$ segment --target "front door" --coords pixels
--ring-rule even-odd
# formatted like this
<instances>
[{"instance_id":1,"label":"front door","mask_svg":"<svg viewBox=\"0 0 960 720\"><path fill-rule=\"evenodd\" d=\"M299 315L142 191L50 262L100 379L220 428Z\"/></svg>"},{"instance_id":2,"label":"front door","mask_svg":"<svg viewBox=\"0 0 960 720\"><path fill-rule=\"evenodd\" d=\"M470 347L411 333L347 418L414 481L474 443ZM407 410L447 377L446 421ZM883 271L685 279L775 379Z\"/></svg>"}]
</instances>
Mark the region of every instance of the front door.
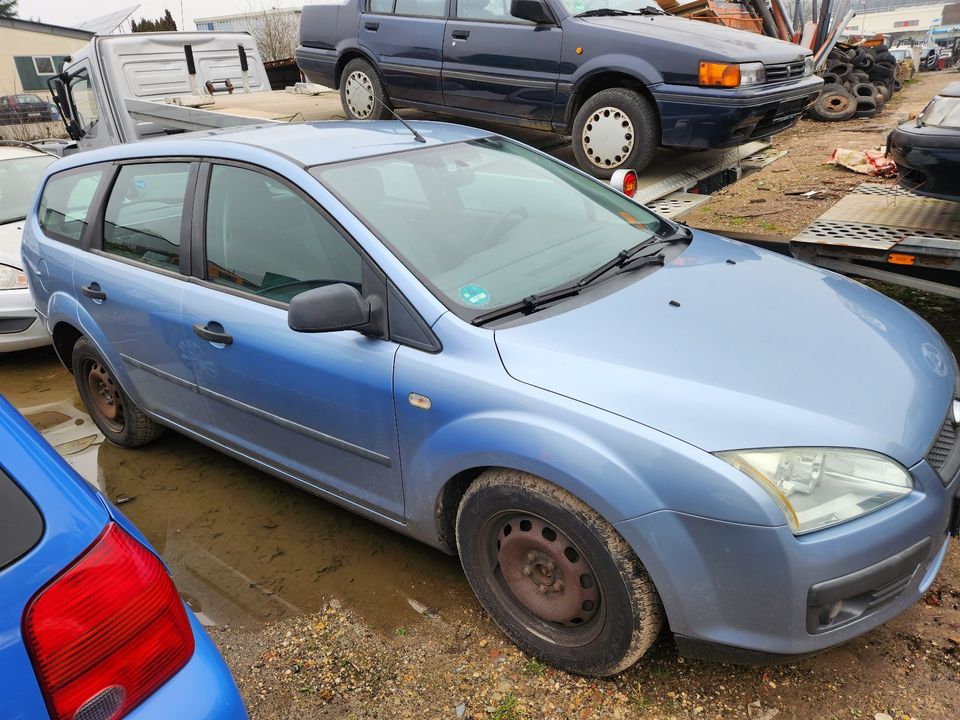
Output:
<instances>
[{"instance_id":1,"label":"front door","mask_svg":"<svg viewBox=\"0 0 960 720\"><path fill-rule=\"evenodd\" d=\"M454 0L455 7L444 34L442 80L444 104L450 108L469 109L545 122L550 121L556 96L561 50L562 30L557 26L538 25L510 16L510 0Z\"/></svg>"},{"instance_id":2,"label":"front door","mask_svg":"<svg viewBox=\"0 0 960 720\"><path fill-rule=\"evenodd\" d=\"M315 205L280 178L243 166L214 164L210 168L204 207L203 233L193 235L201 242L204 256L195 262L195 279L183 293L183 325L191 340L199 390L211 420L210 436L274 470L279 475L397 520L403 518L403 499L392 389L396 344L350 331L310 334L295 332L288 327L286 306L294 295L330 283L346 282L365 292L371 270L359 251Z\"/></svg>"},{"instance_id":3,"label":"front door","mask_svg":"<svg viewBox=\"0 0 960 720\"><path fill-rule=\"evenodd\" d=\"M195 387L195 380L181 326L180 297L187 283L180 243L188 229L195 177L198 164L187 162L134 162L120 166L106 197L101 223L94 227L90 250L76 254L73 276L76 296L93 323L80 316L84 332L96 342L107 341L103 350L113 359L117 371L129 378L125 388L138 404L167 418L192 425L202 424L206 416Z\"/></svg>"},{"instance_id":4,"label":"front door","mask_svg":"<svg viewBox=\"0 0 960 720\"><path fill-rule=\"evenodd\" d=\"M442 101L440 82L443 36L446 19L447 0L369 0L366 11L360 15L359 42L372 53L376 59L389 96L394 99L440 105ZM350 79L342 78L341 83Z\"/></svg>"}]
</instances>

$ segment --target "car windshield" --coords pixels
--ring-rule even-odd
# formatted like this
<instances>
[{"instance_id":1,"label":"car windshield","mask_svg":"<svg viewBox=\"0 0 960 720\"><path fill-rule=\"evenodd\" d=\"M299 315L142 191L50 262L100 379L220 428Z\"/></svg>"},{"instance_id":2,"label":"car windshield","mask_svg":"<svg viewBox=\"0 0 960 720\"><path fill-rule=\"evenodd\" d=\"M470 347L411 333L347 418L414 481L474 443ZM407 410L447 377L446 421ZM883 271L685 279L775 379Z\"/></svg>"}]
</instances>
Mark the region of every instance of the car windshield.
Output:
<instances>
[{"instance_id":1,"label":"car windshield","mask_svg":"<svg viewBox=\"0 0 960 720\"><path fill-rule=\"evenodd\" d=\"M44 170L57 158L46 154L38 154L24 157L0 160L0 224L25 219L32 204Z\"/></svg>"},{"instance_id":2,"label":"car windshield","mask_svg":"<svg viewBox=\"0 0 960 720\"><path fill-rule=\"evenodd\" d=\"M310 172L354 212L449 307L466 319L572 282L604 264L622 250L633 247L656 234L669 231L670 226L623 195L565 165L503 138L485 138L312 168Z\"/></svg>"},{"instance_id":3,"label":"car windshield","mask_svg":"<svg viewBox=\"0 0 960 720\"><path fill-rule=\"evenodd\" d=\"M653 0L562 0L563 7L572 15L577 15L586 12L596 10L607 9L627 11L636 11L646 8L652 8L660 11L660 6Z\"/></svg>"},{"instance_id":4,"label":"car windshield","mask_svg":"<svg viewBox=\"0 0 960 720\"><path fill-rule=\"evenodd\" d=\"M944 97L938 96L932 100L922 114L922 122L924 126L960 129L960 98L954 97Z\"/></svg>"}]
</instances>

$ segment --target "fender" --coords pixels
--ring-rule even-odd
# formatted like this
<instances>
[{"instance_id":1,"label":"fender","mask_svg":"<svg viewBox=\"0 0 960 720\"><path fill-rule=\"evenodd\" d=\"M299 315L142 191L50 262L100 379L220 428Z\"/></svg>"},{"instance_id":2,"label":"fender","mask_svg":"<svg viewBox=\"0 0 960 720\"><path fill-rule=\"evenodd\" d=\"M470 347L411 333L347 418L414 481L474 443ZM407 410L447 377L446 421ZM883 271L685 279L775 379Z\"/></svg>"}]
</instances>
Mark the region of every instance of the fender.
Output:
<instances>
[{"instance_id":1,"label":"fender","mask_svg":"<svg viewBox=\"0 0 960 720\"><path fill-rule=\"evenodd\" d=\"M144 405L143 398L139 396L124 364L110 352L111 345L92 317L75 298L62 291L53 294L49 302L48 329L51 333L58 323L65 322L78 329L96 349L106 363L113 377L117 379L123 389L137 405ZM60 359L66 365L65 358Z\"/></svg>"},{"instance_id":2,"label":"fender","mask_svg":"<svg viewBox=\"0 0 960 720\"><path fill-rule=\"evenodd\" d=\"M370 50L360 45L356 38L349 38L338 43L336 48L337 54L337 61L335 73L335 82L334 89L340 89L340 76L345 65L344 56L348 53L358 53L371 63L375 70L380 74L379 62L375 57Z\"/></svg>"},{"instance_id":3,"label":"fender","mask_svg":"<svg viewBox=\"0 0 960 720\"><path fill-rule=\"evenodd\" d=\"M582 91L601 75L611 75L616 74L628 76L644 88L664 82L661 73L647 60L639 56L616 53L609 53L591 59L576 69L567 82L560 81L558 89L558 103L564 103L563 117L554 118L566 126L572 126L573 119L578 108L587 98Z\"/></svg>"}]
</instances>

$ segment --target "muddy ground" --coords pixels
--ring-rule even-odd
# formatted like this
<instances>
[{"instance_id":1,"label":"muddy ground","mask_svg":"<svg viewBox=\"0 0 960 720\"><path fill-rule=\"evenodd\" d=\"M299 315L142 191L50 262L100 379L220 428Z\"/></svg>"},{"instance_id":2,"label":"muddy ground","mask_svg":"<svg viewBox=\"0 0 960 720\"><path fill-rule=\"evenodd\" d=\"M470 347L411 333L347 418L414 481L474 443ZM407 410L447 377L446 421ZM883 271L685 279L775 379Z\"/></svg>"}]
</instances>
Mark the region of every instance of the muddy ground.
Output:
<instances>
[{"instance_id":1,"label":"muddy ground","mask_svg":"<svg viewBox=\"0 0 960 720\"><path fill-rule=\"evenodd\" d=\"M560 673L517 651L480 610L454 559L402 537L171 432L151 447L133 452L102 444L82 429L89 427L71 379L48 349L0 356L0 392L44 429L69 416L75 438L59 447L88 479L98 484L141 528L165 558L183 595L205 623L228 661L254 720L297 718L562 718L885 719L947 720L960 712L960 550L954 547L927 598L894 621L846 645L792 665L763 668L735 667L681 659L666 632L643 661L615 679L598 681ZM957 76L926 74L896 97L881 118L827 126L807 121L775 141L788 155L725 191L685 220L701 228L787 236L804 227L864 177L821 164L835 147L869 148L881 145L889 128L919 109L935 91ZM960 302L908 290L874 284L925 317L960 352ZM827 189L830 196L806 201L782 193L799 189Z\"/></svg>"}]
</instances>

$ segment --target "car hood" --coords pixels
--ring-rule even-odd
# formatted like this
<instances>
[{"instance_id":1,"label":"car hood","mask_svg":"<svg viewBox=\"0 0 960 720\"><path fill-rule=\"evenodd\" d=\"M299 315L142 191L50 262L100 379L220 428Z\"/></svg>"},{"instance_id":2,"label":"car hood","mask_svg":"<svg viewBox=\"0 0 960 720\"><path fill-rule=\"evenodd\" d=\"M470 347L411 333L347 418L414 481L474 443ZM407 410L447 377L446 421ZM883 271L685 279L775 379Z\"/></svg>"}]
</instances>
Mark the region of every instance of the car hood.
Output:
<instances>
[{"instance_id":1,"label":"car hood","mask_svg":"<svg viewBox=\"0 0 960 720\"><path fill-rule=\"evenodd\" d=\"M583 22L657 39L662 43L672 43L689 48L701 48L704 54L702 60L724 60L736 62L761 61L767 64L774 64L802 60L806 53L797 45L762 35L729 28L724 26L667 15L646 16L580 17Z\"/></svg>"},{"instance_id":2,"label":"car hood","mask_svg":"<svg viewBox=\"0 0 960 720\"><path fill-rule=\"evenodd\" d=\"M0 264L4 264L20 268L22 268L22 263L20 255L21 241L23 222L19 221L10 223L0 224Z\"/></svg>"},{"instance_id":3,"label":"car hood","mask_svg":"<svg viewBox=\"0 0 960 720\"><path fill-rule=\"evenodd\" d=\"M661 269L590 302L588 296L558 304L541 316L495 332L495 340L507 372L517 380L595 406L684 440L707 451L786 446L862 447L887 454L908 466L920 460L943 423L954 385L956 368L950 349L933 329L911 311L867 287L836 274L736 242L698 232L688 249Z\"/></svg>"}]
</instances>

